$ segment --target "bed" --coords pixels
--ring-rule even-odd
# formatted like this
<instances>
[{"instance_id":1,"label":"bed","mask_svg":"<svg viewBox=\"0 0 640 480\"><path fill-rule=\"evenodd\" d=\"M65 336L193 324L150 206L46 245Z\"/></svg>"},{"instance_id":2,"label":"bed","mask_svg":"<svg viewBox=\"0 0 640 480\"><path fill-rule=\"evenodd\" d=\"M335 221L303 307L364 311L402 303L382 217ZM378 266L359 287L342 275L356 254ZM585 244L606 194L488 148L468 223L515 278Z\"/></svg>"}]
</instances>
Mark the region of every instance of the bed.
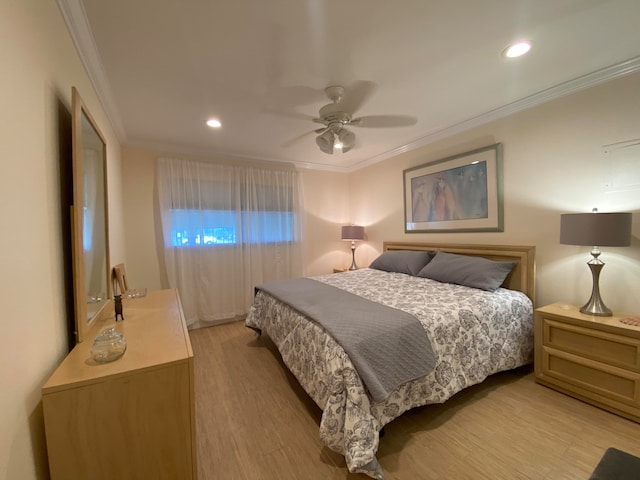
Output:
<instances>
[{"instance_id":1,"label":"bed","mask_svg":"<svg viewBox=\"0 0 640 480\"><path fill-rule=\"evenodd\" d=\"M284 362L308 394L323 411L320 426L320 438L326 446L344 456L350 472L363 473L373 478L384 479L384 473L376 458L380 434L384 426L410 409L428 404L441 403L465 388L481 382L490 375L531 363L533 355L533 301L535 293L535 247L519 246L384 242L382 255L368 268L306 279L295 285L322 284L322 288L353 299L373 308L374 316L384 318L389 308L414 320L426 339L425 355L433 353L429 362L405 346L416 336L415 329L407 338L388 341L401 347L381 347L378 342L373 349L384 357L372 361L386 363L390 356L417 364L423 371L375 389L369 373L362 370L362 354L333 330L336 326L364 333L368 328L350 325L351 317L355 323L361 304L349 309L339 302L325 300L326 306L318 306L313 293L294 294L295 298L311 298L310 305L299 305L295 299L282 300L278 289L270 289L271 284L257 287L254 301L246 320L246 326L271 338L278 349ZM475 279L466 287L467 279L449 278L470 273L446 262L473 263ZM485 288L484 281L494 273L484 273L485 262L490 270L499 267L507 273L491 280L496 284ZM332 317L340 311L341 318L333 324L318 323L316 308L325 308L324 317ZM283 291L291 289L294 283L275 285ZM419 255L420 261L428 257L423 268L415 263ZM408 266L397 258L412 258ZM388 333L378 333L375 339L387 338ZM368 311L361 315L367 318L373 314ZM472 282L481 279L479 286Z\"/></svg>"}]
</instances>

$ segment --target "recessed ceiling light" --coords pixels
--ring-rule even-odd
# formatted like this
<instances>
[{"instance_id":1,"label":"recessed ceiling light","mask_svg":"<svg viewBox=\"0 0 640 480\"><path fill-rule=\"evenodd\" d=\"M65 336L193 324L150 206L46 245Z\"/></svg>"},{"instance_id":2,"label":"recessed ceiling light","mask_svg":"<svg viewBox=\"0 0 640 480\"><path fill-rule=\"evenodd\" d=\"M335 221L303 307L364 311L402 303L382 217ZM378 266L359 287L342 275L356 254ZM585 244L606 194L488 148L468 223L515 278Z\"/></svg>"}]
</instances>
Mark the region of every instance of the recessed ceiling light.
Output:
<instances>
[{"instance_id":1,"label":"recessed ceiling light","mask_svg":"<svg viewBox=\"0 0 640 480\"><path fill-rule=\"evenodd\" d=\"M209 127L214 128L219 128L221 127L221 123L219 120L215 119L209 119L206 123Z\"/></svg>"},{"instance_id":2,"label":"recessed ceiling light","mask_svg":"<svg viewBox=\"0 0 640 480\"><path fill-rule=\"evenodd\" d=\"M527 41L523 41L521 42L515 43L506 48L503 52L504 57L513 58L518 57L523 55L530 51L531 47L531 43Z\"/></svg>"}]
</instances>

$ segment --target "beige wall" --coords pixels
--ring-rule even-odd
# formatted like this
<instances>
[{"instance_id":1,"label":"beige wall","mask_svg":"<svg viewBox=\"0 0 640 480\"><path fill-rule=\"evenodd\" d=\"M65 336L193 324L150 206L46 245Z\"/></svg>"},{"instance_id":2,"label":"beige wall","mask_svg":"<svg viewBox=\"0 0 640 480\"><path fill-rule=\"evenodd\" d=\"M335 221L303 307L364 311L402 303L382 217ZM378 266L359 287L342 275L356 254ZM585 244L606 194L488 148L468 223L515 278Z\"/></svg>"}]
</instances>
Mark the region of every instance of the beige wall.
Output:
<instances>
[{"instance_id":1,"label":"beige wall","mask_svg":"<svg viewBox=\"0 0 640 480\"><path fill-rule=\"evenodd\" d=\"M341 232L341 226L357 222L349 217L349 208L350 200L348 186L348 176L342 173L328 172L313 170L301 170L304 195L305 217L305 275L310 276L331 273L334 267L346 267L350 265L351 261L350 243L340 240Z\"/></svg>"},{"instance_id":2,"label":"beige wall","mask_svg":"<svg viewBox=\"0 0 640 480\"><path fill-rule=\"evenodd\" d=\"M122 152L122 167L123 201L125 208L124 221L127 277L130 288L138 288L145 287L152 290L168 287L163 273L161 278L160 258L161 232L160 223L155 206L155 155L149 151L123 147Z\"/></svg>"},{"instance_id":3,"label":"beige wall","mask_svg":"<svg viewBox=\"0 0 640 480\"><path fill-rule=\"evenodd\" d=\"M635 74L583 91L457 135L350 174L349 182L351 217L366 227L370 241L358 250L366 264L379 253L384 240L424 241L535 245L537 249L537 305L561 301L581 304L587 302L591 288L591 277L587 265L590 248L559 245L560 213L587 212L597 206L601 212L634 211L632 247L602 247L601 259L606 263L600 282L603 300L610 308L640 312L640 191L606 192L603 185L611 170L610 163L605 159L602 146L640 138L640 74ZM505 227L502 233L471 233L405 234L403 220L403 169L443 158L501 141L504 148L504 197ZM632 169L637 179L640 174L640 157Z\"/></svg>"},{"instance_id":4,"label":"beige wall","mask_svg":"<svg viewBox=\"0 0 640 480\"><path fill-rule=\"evenodd\" d=\"M0 216L3 226L0 242L0 288L2 295L0 370L0 478L25 480L48 477L42 417L40 387L67 353L67 318L63 244L71 233L64 227L64 216L69 214L62 207L64 168L70 168L71 120L71 87L76 86L107 139L110 185L112 260L123 258L120 191L120 147L107 121L77 54L55 0L0 1L0 115L1 119L0 138Z\"/></svg>"}]
</instances>

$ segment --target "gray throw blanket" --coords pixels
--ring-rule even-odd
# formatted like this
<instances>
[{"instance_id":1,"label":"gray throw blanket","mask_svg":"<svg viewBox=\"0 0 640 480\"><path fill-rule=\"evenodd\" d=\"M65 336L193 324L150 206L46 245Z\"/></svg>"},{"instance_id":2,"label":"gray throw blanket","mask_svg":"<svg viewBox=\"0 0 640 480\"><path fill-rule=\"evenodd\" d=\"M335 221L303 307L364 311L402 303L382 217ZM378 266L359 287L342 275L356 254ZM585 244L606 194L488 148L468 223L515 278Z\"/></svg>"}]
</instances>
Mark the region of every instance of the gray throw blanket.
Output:
<instances>
[{"instance_id":1,"label":"gray throw blanket","mask_svg":"<svg viewBox=\"0 0 640 480\"><path fill-rule=\"evenodd\" d=\"M427 334L418 320L406 312L371 301L335 287L309 278L295 279L265 283L257 288L286 303L301 314L305 315L323 327L347 353L369 393L376 402L384 401L393 390L405 383L426 375L432 371L435 365L435 357Z\"/></svg>"}]
</instances>

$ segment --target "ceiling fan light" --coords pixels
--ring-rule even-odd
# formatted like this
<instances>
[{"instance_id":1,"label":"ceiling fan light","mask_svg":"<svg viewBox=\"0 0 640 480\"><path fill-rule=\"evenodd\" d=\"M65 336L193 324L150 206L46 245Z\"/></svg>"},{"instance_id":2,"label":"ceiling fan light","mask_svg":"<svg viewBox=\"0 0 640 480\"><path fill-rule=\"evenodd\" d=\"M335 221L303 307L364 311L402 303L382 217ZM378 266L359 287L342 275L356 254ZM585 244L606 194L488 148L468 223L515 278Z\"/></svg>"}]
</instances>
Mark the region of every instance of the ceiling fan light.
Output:
<instances>
[{"instance_id":1,"label":"ceiling fan light","mask_svg":"<svg viewBox=\"0 0 640 480\"><path fill-rule=\"evenodd\" d=\"M316 142L321 151L328 154L333 154L334 146L334 139L333 132L327 130L323 134L316 136Z\"/></svg>"},{"instance_id":2,"label":"ceiling fan light","mask_svg":"<svg viewBox=\"0 0 640 480\"><path fill-rule=\"evenodd\" d=\"M338 132L337 136L338 140L342 147L342 152L345 153L352 149L355 144L355 134L348 130L343 128Z\"/></svg>"}]
</instances>

